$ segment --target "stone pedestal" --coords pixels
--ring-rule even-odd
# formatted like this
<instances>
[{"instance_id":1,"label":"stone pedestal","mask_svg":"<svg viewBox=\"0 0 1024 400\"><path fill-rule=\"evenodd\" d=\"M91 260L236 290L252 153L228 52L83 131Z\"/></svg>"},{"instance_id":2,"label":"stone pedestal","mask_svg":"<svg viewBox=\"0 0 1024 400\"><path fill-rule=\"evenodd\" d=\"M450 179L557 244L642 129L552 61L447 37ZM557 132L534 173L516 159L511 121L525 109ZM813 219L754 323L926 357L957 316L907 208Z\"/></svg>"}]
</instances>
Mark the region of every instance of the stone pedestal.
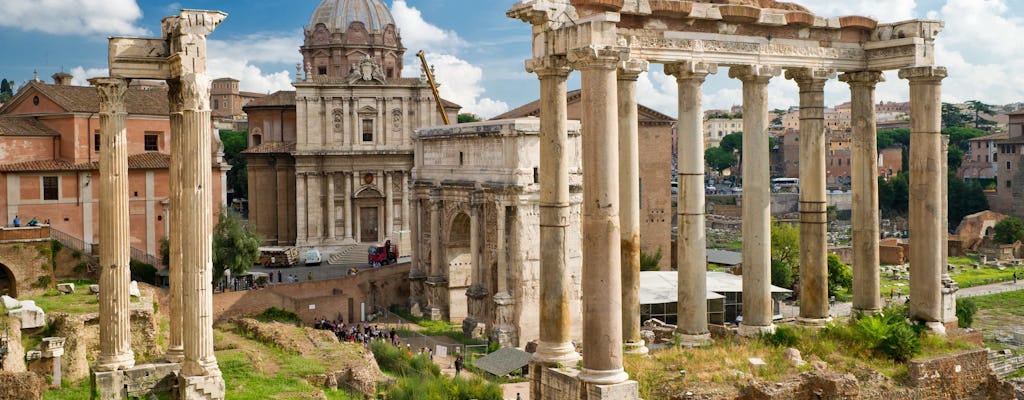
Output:
<instances>
[{"instance_id":1,"label":"stone pedestal","mask_svg":"<svg viewBox=\"0 0 1024 400\"><path fill-rule=\"evenodd\" d=\"M829 70L795 69L786 71L786 78L796 81L800 88L800 151L799 155L800 201L800 307L798 323L807 326L824 326L829 320L827 252L827 208L826 185L826 149L824 115L824 86L832 74Z\"/></svg>"},{"instance_id":2,"label":"stone pedestal","mask_svg":"<svg viewBox=\"0 0 1024 400\"><path fill-rule=\"evenodd\" d=\"M569 144L567 126L567 111L566 82L570 69L567 60L563 57L554 56L526 62L528 71L536 73L540 80L540 148L539 169L540 197L539 201L540 241L540 275L539 344L533 359L541 365L569 365L580 359L571 340L570 291L571 278L568 273L568 250L566 244L569 234L570 204L569 181Z\"/></svg>"},{"instance_id":3,"label":"stone pedestal","mask_svg":"<svg viewBox=\"0 0 1024 400\"><path fill-rule=\"evenodd\" d=\"M881 309L879 246L880 226L878 206L877 136L874 94L876 83L884 81L883 73L875 71L842 74L841 80L850 84L852 101L851 114L853 129L852 179L853 183L852 220L853 224L853 309L867 312L874 312Z\"/></svg>"},{"instance_id":4,"label":"stone pedestal","mask_svg":"<svg viewBox=\"0 0 1024 400\"><path fill-rule=\"evenodd\" d=\"M100 263L101 267L99 300L100 316L100 349L95 368L101 372L129 368L134 365L134 355L131 348L130 315L129 307L130 255L130 239L128 177L128 152L125 99L128 86L128 80L116 78L95 78L90 81L97 89L100 99L100 123L101 137L100 170L100 243Z\"/></svg>"},{"instance_id":5,"label":"stone pedestal","mask_svg":"<svg viewBox=\"0 0 1024 400\"><path fill-rule=\"evenodd\" d=\"M619 219L620 225L622 300L622 326L626 353L645 354L649 351L640 336L640 217L639 132L638 111L636 87L639 74L647 70L649 63L641 61L625 61L618 71L618 120L619 172L619 200L621 204Z\"/></svg>"},{"instance_id":6,"label":"stone pedestal","mask_svg":"<svg viewBox=\"0 0 1024 400\"><path fill-rule=\"evenodd\" d=\"M702 86L706 76L717 72L718 65L692 62L666 65L665 72L676 77L678 86L679 133L677 137L677 147L680 153L678 159L679 199L677 205L679 232L677 243L678 288L677 327L676 333L682 346L699 346L712 342L708 330L706 276L707 265L705 214L704 145L702 98Z\"/></svg>"},{"instance_id":7,"label":"stone pedestal","mask_svg":"<svg viewBox=\"0 0 1024 400\"><path fill-rule=\"evenodd\" d=\"M507 293L501 292L493 296L495 321L492 325L491 331L489 336L491 340L498 343L502 347L514 347L518 342L518 335L515 326L511 323L514 317L515 298Z\"/></svg>"},{"instance_id":8,"label":"stone pedestal","mask_svg":"<svg viewBox=\"0 0 1024 400\"><path fill-rule=\"evenodd\" d=\"M941 325L943 317L942 308L942 288L941 277L946 267L942 263L942 241L946 239L945 220L943 222L941 177L942 167L947 161L942 155L941 142L941 82L947 75L945 67L913 67L900 70L899 77L910 81L911 122L909 213L909 226L911 238L910 255L910 309L912 318L932 325Z\"/></svg>"},{"instance_id":9,"label":"stone pedestal","mask_svg":"<svg viewBox=\"0 0 1024 400\"><path fill-rule=\"evenodd\" d=\"M99 400L119 400L133 398L147 399L155 395L163 394L173 399L180 399L184 398L179 391L179 377L180 364L174 363L152 364L139 365L126 370L105 372L93 370L90 379L90 388L97 393Z\"/></svg>"},{"instance_id":10,"label":"stone pedestal","mask_svg":"<svg viewBox=\"0 0 1024 400\"><path fill-rule=\"evenodd\" d=\"M768 117L767 88L769 80L782 72L777 68L762 66L742 66L730 68L730 77L743 81L743 119L744 127L742 157L743 192L742 196L743 278L743 320L739 330L741 335L749 336L768 331L773 331L773 309L770 286L770 174L768 140Z\"/></svg>"}]
</instances>

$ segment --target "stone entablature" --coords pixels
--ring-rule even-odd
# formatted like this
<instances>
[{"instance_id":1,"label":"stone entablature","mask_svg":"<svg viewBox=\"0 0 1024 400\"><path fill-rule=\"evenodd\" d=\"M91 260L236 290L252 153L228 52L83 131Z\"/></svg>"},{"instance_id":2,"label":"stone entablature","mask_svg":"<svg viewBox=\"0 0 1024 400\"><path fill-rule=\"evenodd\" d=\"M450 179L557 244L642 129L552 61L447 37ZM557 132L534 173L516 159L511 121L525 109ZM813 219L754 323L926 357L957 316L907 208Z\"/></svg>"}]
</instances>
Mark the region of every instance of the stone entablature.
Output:
<instances>
[{"instance_id":1,"label":"stone entablature","mask_svg":"<svg viewBox=\"0 0 1024 400\"><path fill-rule=\"evenodd\" d=\"M540 328L536 317L540 311L539 275L541 246L537 229L540 223L539 187L536 172L539 164L540 124L535 117L419 129L413 139L416 144L416 162L411 183L414 195L413 224L414 243L411 304L429 316L463 323L465 332L479 336L485 335L505 346L522 346L538 337ZM580 128L578 122L571 122L569 132L571 174L575 183L570 200L568 265L572 282L570 298L575 339L581 338L580 285L582 255L580 251Z\"/></svg>"}]
</instances>

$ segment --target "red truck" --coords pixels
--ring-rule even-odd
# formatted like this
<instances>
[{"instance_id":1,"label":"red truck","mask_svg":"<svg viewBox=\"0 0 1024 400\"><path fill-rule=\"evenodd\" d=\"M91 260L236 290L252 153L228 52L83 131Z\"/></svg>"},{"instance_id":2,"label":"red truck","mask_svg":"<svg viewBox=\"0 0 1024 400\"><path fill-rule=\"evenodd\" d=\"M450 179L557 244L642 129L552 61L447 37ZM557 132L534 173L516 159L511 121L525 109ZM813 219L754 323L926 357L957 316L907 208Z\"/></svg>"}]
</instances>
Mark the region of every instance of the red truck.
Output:
<instances>
[{"instance_id":1,"label":"red truck","mask_svg":"<svg viewBox=\"0 0 1024 400\"><path fill-rule=\"evenodd\" d=\"M392 245L389 239L383 246L370 246L368 252L368 264L372 266L377 266L391 264L395 263L399 255L397 245Z\"/></svg>"}]
</instances>

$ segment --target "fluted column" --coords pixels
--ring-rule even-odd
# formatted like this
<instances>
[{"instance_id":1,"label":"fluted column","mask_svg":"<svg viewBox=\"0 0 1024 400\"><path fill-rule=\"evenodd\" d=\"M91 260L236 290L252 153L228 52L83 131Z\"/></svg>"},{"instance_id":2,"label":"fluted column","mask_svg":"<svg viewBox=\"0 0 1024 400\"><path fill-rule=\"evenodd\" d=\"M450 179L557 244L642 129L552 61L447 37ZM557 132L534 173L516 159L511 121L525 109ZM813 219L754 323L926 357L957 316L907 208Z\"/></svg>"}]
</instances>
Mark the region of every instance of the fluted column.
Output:
<instances>
[{"instance_id":1,"label":"fluted column","mask_svg":"<svg viewBox=\"0 0 1024 400\"><path fill-rule=\"evenodd\" d=\"M470 197L470 259L472 275L472 285L482 289L483 280L483 269L481 263L481 242L480 235L481 211L482 205L479 198L480 193L473 193Z\"/></svg>"},{"instance_id":2,"label":"fluted column","mask_svg":"<svg viewBox=\"0 0 1024 400\"><path fill-rule=\"evenodd\" d=\"M853 236L853 309L867 312L874 312L881 309L879 244L880 240L879 227L880 223L878 199L877 147L877 134L875 104L875 88L878 82L884 82L884 75L878 70L843 74L840 79L851 86L851 117L853 128L852 180L853 188L852 214Z\"/></svg>"},{"instance_id":3,"label":"fluted column","mask_svg":"<svg viewBox=\"0 0 1024 400\"><path fill-rule=\"evenodd\" d=\"M130 239L128 177L128 152L125 99L128 83L126 79L112 78L96 78L89 81L97 88L100 99L100 117L101 143L100 166L100 261L101 268L99 301L100 315L100 352L96 362L96 370L109 371L131 368L134 364L134 356L131 346L129 295L130 267Z\"/></svg>"},{"instance_id":4,"label":"fluted column","mask_svg":"<svg viewBox=\"0 0 1024 400\"><path fill-rule=\"evenodd\" d=\"M827 81L835 75L830 71L815 69L792 69L786 71L786 78L797 82L800 91L799 132L800 225L800 258L799 262L800 304L798 324L818 327L823 326L829 321L827 250L827 229L826 156L824 112L825 105L824 88Z\"/></svg>"},{"instance_id":5,"label":"fluted column","mask_svg":"<svg viewBox=\"0 0 1024 400\"><path fill-rule=\"evenodd\" d=\"M169 210L165 224L170 231L168 238L169 262L168 271L169 291L168 295L169 311L169 331L167 351L165 358L171 362L182 362L184 355L182 332L182 241L180 227L176 222L180 220L181 196L181 160L184 150L182 146L183 117L182 113L183 101L181 94L181 85L179 80L167 80L170 111L170 145L169 186Z\"/></svg>"},{"instance_id":6,"label":"fluted column","mask_svg":"<svg viewBox=\"0 0 1024 400\"><path fill-rule=\"evenodd\" d=\"M621 205L619 219L620 226L622 301L622 319L623 335L626 353L645 354L648 350L640 335L640 237L639 130L637 98L637 80L640 74L648 69L648 62L640 60L630 60L623 63L618 72L618 135L619 157L619 200Z\"/></svg>"},{"instance_id":7,"label":"fluted column","mask_svg":"<svg viewBox=\"0 0 1024 400\"><path fill-rule=\"evenodd\" d=\"M410 217L410 206L409 171L403 171L401 184L402 192L402 197L401 201L402 205L402 230L409 233L411 224Z\"/></svg>"},{"instance_id":8,"label":"fluted column","mask_svg":"<svg viewBox=\"0 0 1024 400\"><path fill-rule=\"evenodd\" d=\"M353 206L352 199L353 195L352 172L343 174L343 178L345 187L344 202L344 227L345 231L344 234L347 241L355 240L353 234Z\"/></svg>"},{"instance_id":9,"label":"fluted column","mask_svg":"<svg viewBox=\"0 0 1024 400\"><path fill-rule=\"evenodd\" d=\"M770 182L767 86L770 79L781 72L778 68L763 66L740 66L730 68L730 77L743 81L743 110L742 171L743 187L742 202L743 276L742 321L739 334L747 336L773 331L773 307L770 288Z\"/></svg>"},{"instance_id":10,"label":"fluted column","mask_svg":"<svg viewBox=\"0 0 1024 400\"><path fill-rule=\"evenodd\" d=\"M677 278L678 282L677 331L681 345L692 346L709 343L711 339L708 327L706 278L707 259L705 217L705 175L702 97L702 86L707 75L716 73L718 65L714 64L687 62L665 65L665 72L677 78L678 92L678 111L679 119L677 140L678 158L679 200L677 204L678 237L677 242Z\"/></svg>"},{"instance_id":11,"label":"fluted column","mask_svg":"<svg viewBox=\"0 0 1024 400\"><path fill-rule=\"evenodd\" d=\"M942 165L948 161L942 157L941 144L941 82L947 75L946 68L929 66L905 68L899 71L899 78L909 80L911 111L910 180L909 202L910 258L910 310L912 318L927 323L934 331L945 332L942 326L941 277L944 269L941 252L943 247L941 241L945 239L945 224L941 208L943 204L941 182Z\"/></svg>"},{"instance_id":12,"label":"fluted column","mask_svg":"<svg viewBox=\"0 0 1024 400\"><path fill-rule=\"evenodd\" d=\"M446 278L442 265L444 261L442 253L442 232L443 202L441 198L441 191L438 187L430 190L430 254L430 270L427 280L427 285L429 292L428 308L425 317L436 320L443 318L444 308L448 302L445 295L447 291Z\"/></svg>"},{"instance_id":13,"label":"fluted column","mask_svg":"<svg viewBox=\"0 0 1024 400\"><path fill-rule=\"evenodd\" d=\"M628 380L628 374L623 370L621 280L621 254L619 216L618 101L616 69L627 53L596 47L574 49L570 54L575 65L581 72L582 101L582 152L584 187L582 220L583 230L582 250L583 256L582 284L584 321L583 334L583 368L579 376L582 381L592 384L616 384Z\"/></svg>"},{"instance_id":14,"label":"fluted column","mask_svg":"<svg viewBox=\"0 0 1024 400\"><path fill-rule=\"evenodd\" d=\"M393 173L390 171L386 171L384 176L385 194L385 239L391 239L393 235L394 219L394 205L393 182Z\"/></svg>"},{"instance_id":15,"label":"fluted column","mask_svg":"<svg viewBox=\"0 0 1024 400\"><path fill-rule=\"evenodd\" d=\"M307 240L307 206L306 206L308 195L307 191L306 178L307 172L296 171L295 181L296 187L295 193L296 225L296 245L305 245Z\"/></svg>"},{"instance_id":16,"label":"fluted column","mask_svg":"<svg viewBox=\"0 0 1024 400\"><path fill-rule=\"evenodd\" d=\"M329 241L334 241L336 237L336 221L335 196L335 176L332 172L325 175L327 180L327 194L326 198L327 216L327 232L326 236Z\"/></svg>"},{"instance_id":17,"label":"fluted column","mask_svg":"<svg viewBox=\"0 0 1024 400\"><path fill-rule=\"evenodd\" d=\"M567 126L567 106L566 81L571 69L564 57L546 57L548 58L527 61L527 70L538 75L540 82L540 154L539 162L540 184L540 244L540 282L539 343L532 360L539 363L569 365L580 358L572 342L569 300L571 278L568 272L568 250L566 243L569 233L570 204L569 193L569 144Z\"/></svg>"}]
</instances>

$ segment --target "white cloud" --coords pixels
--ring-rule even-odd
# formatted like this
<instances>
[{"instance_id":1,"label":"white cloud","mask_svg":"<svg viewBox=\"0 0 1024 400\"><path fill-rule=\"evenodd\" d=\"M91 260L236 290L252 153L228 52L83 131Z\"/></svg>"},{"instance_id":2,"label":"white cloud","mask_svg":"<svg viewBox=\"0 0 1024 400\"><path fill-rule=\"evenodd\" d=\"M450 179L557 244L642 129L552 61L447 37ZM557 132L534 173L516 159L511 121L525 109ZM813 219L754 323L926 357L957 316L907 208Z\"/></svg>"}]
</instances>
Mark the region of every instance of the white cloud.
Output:
<instances>
[{"instance_id":1,"label":"white cloud","mask_svg":"<svg viewBox=\"0 0 1024 400\"><path fill-rule=\"evenodd\" d=\"M77 86L89 86L88 78L103 77L109 76L108 68L89 68L87 69L81 66L78 66L71 69L68 73L72 75L72 85Z\"/></svg>"},{"instance_id":2,"label":"white cloud","mask_svg":"<svg viewBox=\"0 0 1024 400\"><path fill-rule=\"evenodd\" d=\"M301 44L301 33L295 32L284 33L258 33L228 40L209 39L208 44L208 74L212 79L229 77L240 80L241 90L262 93L268 93L280 90L293 90L292 83L294 69L277 71L265 71L257 65L278 64L298 64L302 59L297 49Z\"/></svg>"},{"instance_id":3,"label":"white cloud","mask_svg":"<svg viewBox=\"0 0 1024 400\"><path fill-rule=\"evenodd\" d=\"M38 31L53 34L82 35L106 34L129 35L145 35L147 30L135 25L144 15L135 0L38 0L34 1L16 0L0 0L0 10L3 10L3 16L0 20L0 27L7 27L29 31Z\"/></svg>"},{"instance_id":4,"label":"white cloud","mask_svg":"<svg viewBox=\"0 0 1024 400\"><path fill-rule=\"evenodd\" d=\"M900 21L914 18L915 0L888 0L884 1L872 0L847 0L843 1L831 0L803 0L798 3L818 15L826 17L833 17L849 15L861 15L871 17L883 21Z\"/></svg>"},{"instance_id":5,"label":"white cloud","mask_svg":"<svg viewBox=\"0 0 1024 400\"><path fill-rule=\"evenodd\" d=\"M405 0L395 0L391 8L392 13L399 28L403 44L407 49L405 64L402 73L405 77L420 77L421 63L415 56L417 51L422 50L426 53L427 61L436 67L436 79L440 85L439 92L442 97L463 106L462 112L477 114L485 119L509 110L508 104L502 101L484 97L483 76L485 70L457 56L459 49L468 45L455 32L444 30L424 20L421 11L408 5Z\"/></svg>"}]
</instances>

